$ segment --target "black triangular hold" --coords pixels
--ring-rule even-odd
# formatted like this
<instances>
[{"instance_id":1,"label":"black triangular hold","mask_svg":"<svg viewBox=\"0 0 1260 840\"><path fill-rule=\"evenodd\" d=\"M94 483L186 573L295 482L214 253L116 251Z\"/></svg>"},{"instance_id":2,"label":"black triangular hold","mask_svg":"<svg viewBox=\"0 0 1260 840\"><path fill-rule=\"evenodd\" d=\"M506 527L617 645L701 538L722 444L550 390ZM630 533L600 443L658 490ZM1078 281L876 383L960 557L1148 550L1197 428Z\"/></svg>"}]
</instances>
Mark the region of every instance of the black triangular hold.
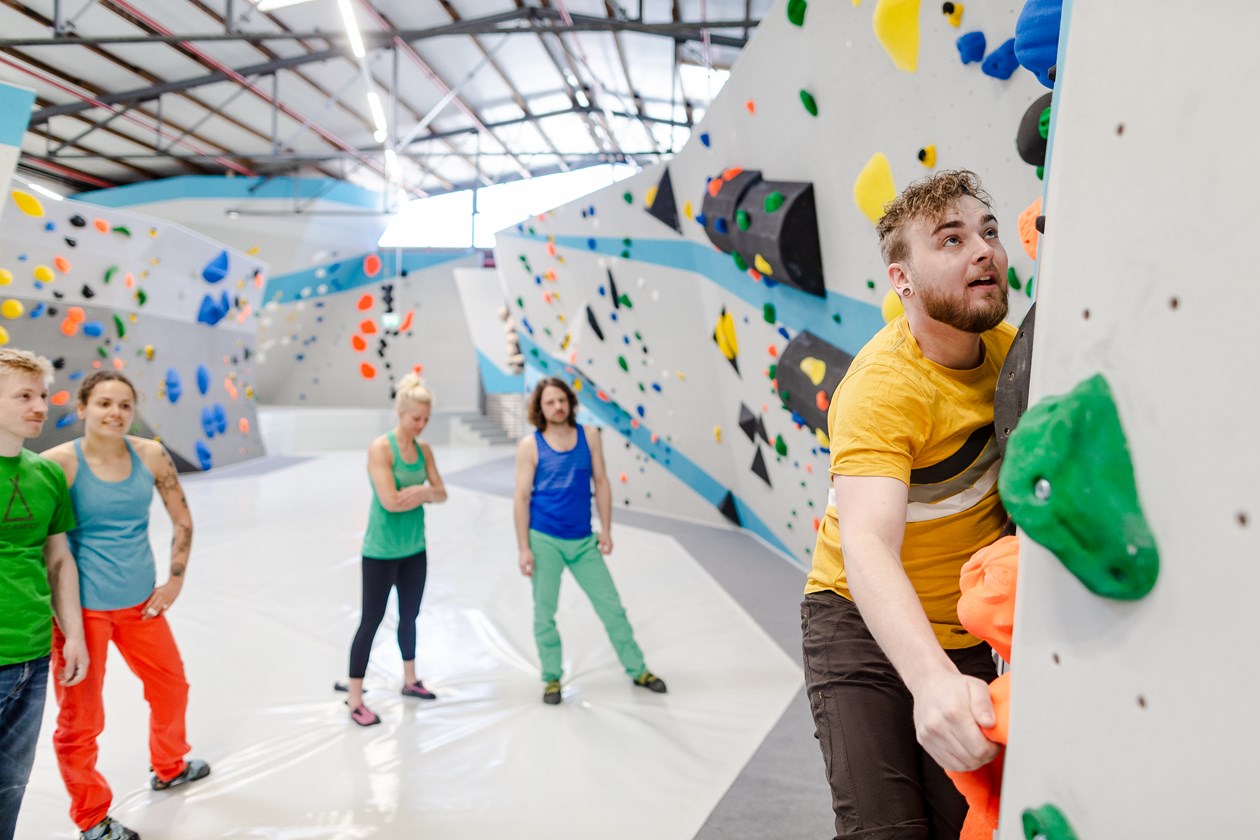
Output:
<instances>
[{"instance_id":1,"label":"black triangular hold","mask_svg":"<svg viewBox=\"0 0 1260 840\"><path fill-rule=\"evenodd\" d=\"M746 405L741 402L740 407L740 414L738 424L751 441L755 441L758 428L758 419Z\"/></svg>"},{"instance_id":2,"label":"black triangular hold","mask_svg":"<svg viewBox=\"0 0 1260 840\"><path fill-rule=\"evenodd\" d=\"M740 375L739 366L738 368L737 358L732 358L728 360L733 368L737 375Z\"/></svg>"},{"instance_id":3,"label":"black triangular hold","mask_svg":"<svg viewBox=\"0 0 1260 840\"><path fill-rule=\"evenodd\" d=\"M764 419L758 416L757 421L757 434L768 446L770 443L764 424Z\"/></svg>"},{"instance_id":4,"label":"black triangular hold","mask_svg":"<svg viewBox=\"0 0 1260 840\"><path fill-rule=\"evenodd\" d=\"M646 210L650 215L680 233L682 232L672 185L671 175L667 167L664 174L658 184L655 198L651 206Z\"/></svg>"},{"instance_id":5,"label":"black triangular hold","mask_svg":"<svg viewBox=\"0 0 1260 840\"><path fill-rule=\"evenodd\" d=\"M604 341L604 335L601 328L598 323L595 315L592 309L587 305L586 310L587 320L593 332L600 341Z\"/></svg>"},{"instance_id":6,"label":"black triangular hold","mask_svg":"<svg viewBox=\"0 0 1260 840\"><path fill-rule=\"evenodd\" d=\"M769 485L772 486L770 480L763 456L760 447L758 447L753 462L751 466L751 470Z\"/></svg>"},{"instance_id":7,"label":"black triangular hold","mask_svg":"<svg viewBox=\"0 0 1260 840\"><path fill-rule=\"evenodd\" d=\"M606 270L608 278L609 286L608 292L612 299L613 305L615 309L619 309L621 304L620 303L619 294L611 270Z\"/></svg>"},{"instance_id":8,"label":"black triangular hold","mask_svg":"<svg viewBox=\"0 0 1260 840\"><path fill-rule=\"evenodd\" d=\"M718 506L718 510L729 520L736 525L742 527L742 522L737 509L732 492L728 491Z\"/></svg>"}]
</instances>

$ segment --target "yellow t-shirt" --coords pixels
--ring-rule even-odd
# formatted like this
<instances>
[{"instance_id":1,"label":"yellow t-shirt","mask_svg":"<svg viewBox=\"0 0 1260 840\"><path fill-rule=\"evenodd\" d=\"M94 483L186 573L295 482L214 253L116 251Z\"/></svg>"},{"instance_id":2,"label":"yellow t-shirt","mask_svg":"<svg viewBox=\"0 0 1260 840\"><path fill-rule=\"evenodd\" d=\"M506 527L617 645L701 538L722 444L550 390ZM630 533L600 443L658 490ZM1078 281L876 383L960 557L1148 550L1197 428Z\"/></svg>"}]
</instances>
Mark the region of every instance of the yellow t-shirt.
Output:
<instances>
[{"instance_id":1,"label":"yellow t-shirt","mask_svg":"<svg viewBox=\"0 0 1260 840\"><path fill-rule=\"evenodd\" d=\"M908 502L901 562L944 649L970 648L981 641L962 628L957 617L960 569L973 553L997 539L1007 520L996 491L1000 459L993 427L993 399L999 372L1018 330L1005 322L982 335L985 358L974 370L952 370L924 357L903 316L889 323L860 351L833 395L829 411L831 475L895 477L908 485ZM806 593L829 589L852 601L846 578L833 492L829 487L827 512L819 528Z\"/></svg>"}]
</instances>

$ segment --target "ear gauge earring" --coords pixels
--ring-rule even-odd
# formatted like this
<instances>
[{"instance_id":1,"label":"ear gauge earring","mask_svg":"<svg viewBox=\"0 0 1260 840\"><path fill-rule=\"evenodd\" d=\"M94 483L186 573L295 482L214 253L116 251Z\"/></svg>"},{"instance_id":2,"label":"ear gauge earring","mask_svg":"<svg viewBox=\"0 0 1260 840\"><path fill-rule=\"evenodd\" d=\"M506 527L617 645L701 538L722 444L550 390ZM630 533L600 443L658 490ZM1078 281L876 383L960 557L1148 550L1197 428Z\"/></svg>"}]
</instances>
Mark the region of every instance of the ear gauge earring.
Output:
<instances>
[{"instance_id":1,"label":"ear gauge earring","mask_svg":"<svg viewBox=\"0 0 1260 840\"><path fill-rule=\"evenodd\" d=\"M907 298L911 296L912 290L908 287L901 291L902 296Z\"/></svg>"}]
</instances>

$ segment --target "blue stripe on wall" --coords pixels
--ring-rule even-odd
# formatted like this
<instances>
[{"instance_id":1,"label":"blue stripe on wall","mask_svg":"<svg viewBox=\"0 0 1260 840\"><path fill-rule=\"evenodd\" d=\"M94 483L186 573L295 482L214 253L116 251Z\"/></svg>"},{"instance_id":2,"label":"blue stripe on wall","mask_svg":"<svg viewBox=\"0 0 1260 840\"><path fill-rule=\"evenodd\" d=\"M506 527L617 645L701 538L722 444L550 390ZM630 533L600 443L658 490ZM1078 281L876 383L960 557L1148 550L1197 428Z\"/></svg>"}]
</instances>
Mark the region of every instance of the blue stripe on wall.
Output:
<instances>
[{"instance_id":1,"label":"blue stripe on wall","mask_svg":"<svg viewBox=\"0 0 1260 840\"><path fill-rule=\"evenodd\" d=\"M152 203L186 199L239 199L243 201L259 199L318 199L366 209L381 209L382 195L345 182L324 178L293 179L289 177L260 178L189 175L76 194L72 198L101 206L119 208Z\"/></svg>"},{"instance_id":2,"label":"blue stripe on wall","mask_svg":"<svg viewBox=\"0 0 1260 840\"><path fill-rule=\"evenodd\" d=\"M369 278L364 269L364 260L371 252L356 255L337 261L270 278L264 291L263 302L286 303L301 299L311 299L340 293L359 287L378 283L396 276L404 269L410 273L468 257L472 251L444 252L403 252L400 263L395 250L378 252L382 262L382 269ZM307 294L301 294L304 289L309 290Z\"/></svg>"},{"instance_id":3,"label":"blue stripe on wall","mask_svg":"<svg viewBox=\"0 0 1260 840\"><path fill-rule=\"evenodd\" d=\"M772 303L776 311L776 321L798 331L807 330L854 356L884 325L880 306L831 292L823 299L780 284L770 286L756 281L736 267L731 257L706 244L685 240L639 239L626 246L624 239L555 236L556 246L588 251L607 256L621 256L624 250L629 252L628 260L698 273L757 309ZM514 238L546 242L549 237L534 234L498 232L499 240ZM515 271L512 265L503 265L502 271Z\"/></svg>"},{"instance_id":4,"label":"blue stripe on wall","mask_svg":"<svg viewBox=\"0 0 1260 840\"><path fill-rule=\"evenodd\" d=\"M481 351L476 350L483 388L487 394L521 394L524 390L524 375L511 375L503 371L496 365Z\"/></svg>"},{"instance_id":5,"label":"blue stripe on wall","mask_svg":"<svg viewBox=\"0 0 1260 840\"><path fill-rule=\"evenodd\" d=\"M598 386L575 368L552 357L522 333L518 340L529 364L540 369L544 376L564 376L572 381L582 383L578 393L581 406L633 443L650 458L658 463L716 507L721 503L729 490L699 466L661 439L652 443L653 432L640 420L637 427L631 425L631 416L616 403L602 401L595 396ZM744 502L732 493L743 526L756 534L795 562L799 562L787 547Z\"/></svg>"},{"instance_id":6,"label":"blue stripe on wall","mask_svg":"<svg viewBox=\"0 0 1260 840\"><path fill-rule=\"evenodd\" d=\"M35 95L34 91L0 82L0 144L20 148L23 136L27 128Z\"/></svg>"}]
</instances>

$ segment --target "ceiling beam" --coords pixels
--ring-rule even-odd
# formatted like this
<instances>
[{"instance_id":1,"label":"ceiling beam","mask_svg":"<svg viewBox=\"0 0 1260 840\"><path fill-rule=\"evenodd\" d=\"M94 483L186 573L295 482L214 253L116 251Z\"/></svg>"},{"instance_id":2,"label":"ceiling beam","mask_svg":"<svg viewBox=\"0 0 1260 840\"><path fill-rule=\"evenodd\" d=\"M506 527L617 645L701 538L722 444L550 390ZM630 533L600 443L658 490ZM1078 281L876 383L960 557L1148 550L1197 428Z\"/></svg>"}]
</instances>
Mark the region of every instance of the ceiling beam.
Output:
<instances>
[{"instance_id":1,"label":"ceiling beam","mask_svg":"<svg viewBox=\"0 0 1260 840\"><path fill-rule=\"evenodd\" d=\"M396 38L412 43L431 38L458 35L524 35L553 32L633 32L670 38L677 41L703 41L702 29L749 29L757 27L757 20L681 21L654 23L572 14L572 25L563 25L558 10L525 7L516 11L424 29L387 29L361 33L366 47L382 49ZM81 37L73 34L51 37L29 38L0 38L0 47L79 46L116 44L240 42L256 43L318 39L343 44L348 36L338 31L282 32L234 32L185 33L162 33L139 36L115 35L111 36ZM746 44L746 38L709 33L709 43L740 48ZM333 52L344 53L344 46L306 58L315 61L326 60Z\"/></svg>"}]
</instances>

